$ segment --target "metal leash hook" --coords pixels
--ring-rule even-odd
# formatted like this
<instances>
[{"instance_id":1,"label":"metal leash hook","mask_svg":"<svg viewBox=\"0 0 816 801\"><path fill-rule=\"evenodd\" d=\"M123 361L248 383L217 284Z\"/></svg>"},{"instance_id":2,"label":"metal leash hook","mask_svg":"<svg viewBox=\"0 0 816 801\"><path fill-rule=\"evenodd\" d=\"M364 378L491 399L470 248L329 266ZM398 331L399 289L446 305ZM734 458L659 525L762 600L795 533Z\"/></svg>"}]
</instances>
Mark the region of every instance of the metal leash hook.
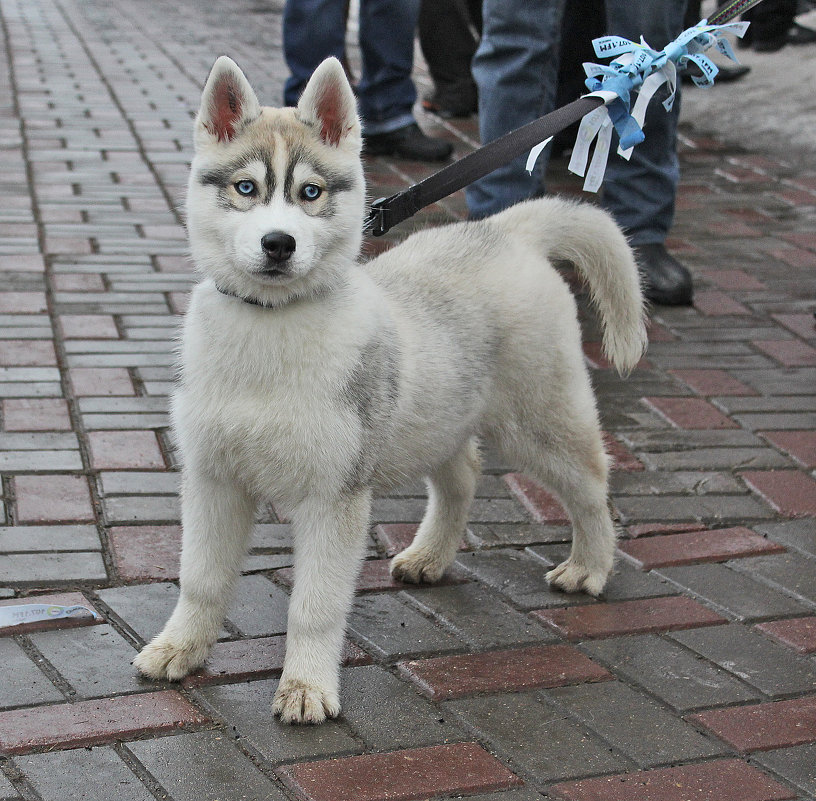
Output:
<instances>
[{"instance_id":1,"label":"metal leash hook","mask_svg":"<svg viewBox=\"0 0 816 801\"><path fill-rule=\"evenodd\" d=\"M394 196L388 197L381 197L371 203L369 207L369 216L365 221L363 227L363 232L368 233L374 236L381 236L387 232L392 226L388 224L387 217L390 210L385 206Z\"/></svg>"}]
</instances>

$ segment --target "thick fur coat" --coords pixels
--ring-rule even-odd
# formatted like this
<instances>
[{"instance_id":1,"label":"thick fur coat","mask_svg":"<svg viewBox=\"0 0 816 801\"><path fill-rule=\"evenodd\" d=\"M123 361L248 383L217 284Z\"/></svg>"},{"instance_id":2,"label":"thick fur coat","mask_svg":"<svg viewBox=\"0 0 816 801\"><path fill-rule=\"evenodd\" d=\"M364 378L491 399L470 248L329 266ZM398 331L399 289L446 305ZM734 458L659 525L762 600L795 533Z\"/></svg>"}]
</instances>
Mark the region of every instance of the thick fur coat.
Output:
<instances>
[{"instance_id":1,"label":"thick fur coat","mask_svg":"<svg viewBox=\"0 0 816 801\"><path fill-rule=\"evenodd\" d=\"M638 273L626 240L607 214L591 206L546 199L521 204L490 219L427 230L364 265L358 261L365 204L360 131L353 94L336 59L319 66L296 109L261 108L243 73L225 56L215 63L203 93L188 191L188 223L192 256L204 280L195 288L184 325L180 381L171 406L174 431L183 457L181 596L164 630L137 656L136 667L148 677L177 680L201 665L220 631L244 557L258 504L270 499L292 519L295 560L285 663L272 711L287 722L318 722L339 712L338 675L344 632L367 535L372 494L424 477L429 485L428 509L412 545L392 560L394 577L411 582L436 582L451 563L462 536L479 474L478 440L486 441L505 460L553 489L573 518L573 546L569 559L549 573L547 580L565 590L601 593L612 566L615 536L607 505L607 464L572 294L549 260L570 259L586 280L604 323L604 350L622 372L634 367L647 343Z\"/></svg>"}]
</instances>

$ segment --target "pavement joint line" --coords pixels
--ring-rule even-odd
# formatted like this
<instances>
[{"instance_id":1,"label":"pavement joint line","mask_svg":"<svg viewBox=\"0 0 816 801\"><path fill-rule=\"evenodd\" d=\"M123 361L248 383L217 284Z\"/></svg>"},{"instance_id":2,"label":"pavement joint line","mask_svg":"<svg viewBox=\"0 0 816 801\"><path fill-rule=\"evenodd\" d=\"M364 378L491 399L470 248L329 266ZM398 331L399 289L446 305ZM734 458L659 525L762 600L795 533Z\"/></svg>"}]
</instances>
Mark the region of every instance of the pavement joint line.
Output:
<instances>
[{"instance_id":1,"label":"pavement joint line","mask_svg":"<svg viewBox=\"0 0 816 801\"><path fill-rule=\"evenodd\" d=\"M58 691L62 693L68 703L78 700L78 694L74 687L62 676L54 665L47 659L26 634L14 635L14 639L18 644Z\"/></svg>"},{"instance_id":2,"label":"pavement joint line","mask_svg":"<svg viewBox=\"0 0 816 801\"><path fill-rule=\"evenodd\" d=\"M674 717L679 717L679 713L658 694L635 680L630 679L628 675L620 676L614 670L615 662L589 650L592 641L583 641L573 644L594 661L603 666L612 673L616 680L629 686L644 694L660 705ZM762 702L777 700L784 697L778 694L771 695L752 684L750 680L728 670L704 655L697 652L681 641L673 639L670 632L660 632L648 635L634 635L638 636L655 636L675 647L679 648L687 653L700 663L708 665L718 672L724 672L750 687L761 697ZM724 709L743 706L746 702L742 700L736 700L714 705L702 705L683 708L682 716L689 715L713 709ZM793 692L788 695L793 698L801 697L801 692ZM706 729L700 729L703 734L711 735Z\"/></svg>"},{"instance_id":3,"label":"pavement joint line","mask_svg":"<svg viewBox=\"0 0 816 801\"><path fill-rule=\"evenodd\" d=\"M495 742L482 739L477 725L471 723L465 719L454 708L448 711L457 718L460 725L467 732L487 750L497 756L528 784L534 787L541 783L533 771L526 767L507 749ZM602 777L606 775L614 775L621 772L622 768L626 766L626 771L635 771L639 769L637 762L626 754L616 746L572 714L553 703L554 709L557 713L569 719L585 732L591 732L592 736L604 744L609 753L615 756L621 763L616 769L599 773L580 774L569 779L571 781ZM534 698L535 702L541 706L542 714L550 712L546 703ZM538 691L525 691L516 695L530 694L533 698ZM548 781L547 784L556 784L564 779Z\"/></svg>"},{"instance_id":4,"label":"pavement joint line","mask_svg":"<svg viewBox=\"0 0 816 801\"><path fill-rule=\"evenodd\" d=\"M101 614L106 622L121 636L138 651L146 644L146 641L139 636L114 610L99 597L98 592L90 589L87 594L91 601L94 608ZM121 585L108 585L111 586L119 586ZM136 655L134 652L134 659ZM123 584L121 586L127 586Z\"/></svg>"},{"instance_id":5,"label":"pavement joint line","mask_svg":"<svg viewBox=\"0 0 816 801\"><path fill-rule=\"evenodd\" d=\"M77 29L73 21L65 10L63 3L56 0L54 4L61 14L67 26L79 43L101 82L108 92L114 105L117 109L136 144L139 154L163 195L170 211L175 217L177 224L183 224L183 220L178 211L176 203L164 184L160 174L148 156L142 140L109 80L105 76L85 39Z\"/></svg>"},{"instance_id":6,"label":"pavement joint line","mask_svg":"<svg viewBox=\"0 0 816 801\"><path fill-rule=\"evenodd\" d=\"M739 564L740 560L734 560L735 564L728 563L729 568L736 572L747 576L753 580L758 582L778 591L804 605L811 608L811 610L816 610L816 602L810 598L794 591L794 590L760 573L751 571L750 568L750 560L745 560L749 564ZM811 562L814 569L814 575L816 578L816 559L811 555L802 552L798 552L802 558Z\"/></svg>"},{"instance_id":7,"label":"pavement joint line","mask_svg":"<svg viewBox=\"0 0 816 801\"><path fill-rule=\"evenodd\" d=\"M636 760L618 748L613 741L603 734L590 723L585 721L575 712L570 709L556 696L547 696L548 702L558 709L578 725L592 732L593 736L599 739L607 745L610 751L617 753L635 765L637 769L641 769ZM690 713L685 712L681 715L677 714L664 699L660 698L644 688L610 671L614 675L614 680L645 695L653 701L664 711L670 714L674 720L684 720L685 716ZM720 740L710 732L701 726L692 725L694 729L710 743L720 746ZM708 761L718 757L714 756L703 756L688 758L684 757L681 762L688 763ZM661 763L650 764L649 769L657 767L666 767L677 763L677 758L671 758ZM735 750L733 754L739 754Z\"/></svg>"},{"instance_id":8,"label":"pavement joint line","mask_svg":"<svg viewBox=\"0 0 816 801\"><path fill-rule=\"evenodd\" d=\"M173 801L172 796L168 792L160 783L140 761L136 755L127 748L128 742L115 742L110 747L114 751L137 778L154 797L158 801ZM171 734L165 736L180 736Z\"/></svg>"},{"instance_id":9,"label":"pavement joint line","mask_svg":"<svg viewBox=\"0 0 816 801\"><path fill-rule=\"evenodd\" d=\"M277 768L306 761L321 761L327 757L317 755L311 758L300 755L273 761L252 743L251 737L243 733L237 726L231 725L223 717L220 711L205 697L200 688L191 688L189 692L190 699L207 712L213 720L219 722L219 727L235 746L242 753L269 777L274 779L280 788L286 788L277 772ZM339 726L350 739L358 745L355 749L348 748L332 752L329 758L333 759L359 755L361 752L367 753L364 740L353 730L342 713L333 720L334 725ZM294 799L300 799L287 787L286 792ZM280 723L281 726L292 725Z\"/></svg>"},{"instance_id":10,"label":"pavement joint line","mask_svg":"<svg viewBox=\"0 0 816 801\"><path fill-rule=\"evenodd\" d=\"M43 801L42 796L35 790L33 786L23 773L16 765L12 757L0 756L0 776L4 776L25 801Z\"/></svg>"},{"instance_id":11,"label":"pavement joint line","mask_svg":"<svg viewBox=\"0 0 816 801\"><path fill-rule=\"evenodd\" d=\"M777 304L779 311L789 313L797 309L793 304L798 289L789 282L785 284L779 284L780 290L775 290L769 295L761 295L754 293L743 293L732 290L723 290L722 294L734 298L739 298L743 303L748 304L752 313L752 318L741 323L739 318L733 318L734 322L745 331L741 339L746 340L756 339L761 340L777 339L773 335L768 333L776 323L765 319L773 304ZM717 317L705 319L694 311L688 321L692 322L696 319L697 323L686 326L687 316L679 313L671 312L666 314L667 330L673 331L680 341L684 341L688 344L698 340L708 343L713 341L719 331L724 330L715 325ZM755 208L760 205L770 208L789 209L779 201L773 206L766 191L764 196L755 201L747 193L753 187L739 184L729 188L725 187L724 179L716 179L713 183L716 191L720 195L712 195L713 199L712 207L717 214L728 210L728 205L740 201ZM667 587L676 587L678 593L686 597L697 597L704 606L715 607L730 620L737 619L742 629L752 630L755 622L764 619L776 620L794 618L805 614L810 606L802 608L802 612L797 615L789 611L793 604L788 604L784 613L769 614L768 617L749 617L745 623L742 617L736 614L729 615L727 610L720 610L718 606L703 598L697 593L692 592L681 583L671 582ZM76 264L72 264L66 257L57 255L48 255L48 268L55 275L61 274L65 272L91 272L104 270L102 257L79 257ZM97 41L94 37L94 25L105 20L103 14L98 20L89 13L86 17L76 10L69 0L62 0L61 12L69 16L74 24L74 31L82 30L87 48L93 48ZM759 370L751 370L743 368L737 369L728 368L728 372L742 380L750 379L752 387L756 382L760 395L769 391L771 382L776 380L774 370L776 375L782 375L782 371L776 367L772 370L767 369ZM527 609L521 609L522 605L503 595L497 585L490 584L475 576L471 576L474 586L478 587L486 593L486 597L500 601L516 611L527 612ZM161 377L157 371L152 376L141 368L129 367L131 382L135 388L137 396L145 395L149 392L155 391L156 385L146 387L141 383L143 375L148 382L166 381L166 377ZM763 585L782 591L785 596L799 598L798 594L791 595L790 589L782 587L772 580L764 580L760 573L753 574L747 563L734 567L728 566L737 574L745 574L753 581L758 582L756 586ZM151 73L147 76L147 80L152 80L152 74L157 72L155 65L156 59L155 54L151 65L150 58L150 48L141 40L134 37L130 39L124 38L125 44L136 41L138 53L136 57L137 66L149 67ZM737 252L736 245L730 245L724 240L713 234L705 237L701 240L705 246L714 245L718 248L717 252L724 256L728 260L733 260L737 258ZM800 216L795 216L792 211L788 221L784 225L777 219L769 218L769 224L774 226L763 241L772 242L772 234L777 237L785 225L788 230L796 230L803 220L810 219ZM132 112L133 106L127 106L131 100L125 92L127 85L126 81L131 77L139 77L138 69L129 73L124 86L112 72L109 82L111 87L118 95L123 108ZM522 543L504 543L499 538L494 542L485 542L478 544L478 550L485 554L494 549L502 548L522 555L526 549L526 545ZM737 499L757 497L745 487L743 492L738 494L733 491L724 491L717 493L707 494L714 509L721 498L731 498L733 503L737 503ZM664 388L668 380L665 366L658 357L647 381L644 374L644 382L660 383ZM452 629L446 622L444 615L436 615L430 608L426 607L427 613L421 616L431 621L432 625L441 630L456 634L455 625ZM652 701L659 700L655 693L644 690L635 681L628 678L619 676L619 680L622 685L638 693L639 697L648 698ZM675 443L668 443L658 449L652 445L635 448L632 452L652 452L677 453L681 448ZM130 332L129 325L125 323L126 316L124 312L118 312L112 315L121 339L126 339ZM372 655L374 664L379 665L385 670L393 674L393 664L400 659L405 658L403 654L385 659L378 657L376 653ZM804 394L804 377L807 371L794 371L799 377L790 386L788 390L792 397ZM79 177L79 172L83 166L76 161L74 165L77 169L77 187L85 193L75 197L80 198L88 198L94 191L84 179ZM61 25L52 26L52 32L60 34L63 38L58 44L64 58L74 45L68 43L67 37L63 36ZM400 602L413 609L418 600L404 589L401 593ZM540 775L530 777L529 783L539 791L543 791L548 782ZM151 35L151 40L156 41L156 32L161 29L155 25L150 29L150 19L146 18L141 21L141 30L147 30ZM98 40L106 43L111 39L118 41L125 29L115 27L110 35L106 34ZM684 497L686 493L681 491L676 494L669 495L665 493L650 500L655 504L659 504L661 500L670 500ZM149 86L146 82L142 91L144 99L139 95L135 95L132 102L140 107L142 103L149 99L148 90ZM790 697L799 699L803 693L777 693L766 697L770 700L777 700ZM112 273L103 272L104 285L108 289L117 284L120 273L116 273L117 281L112 280ZM624 411L629 412L633 404L629 398L628 394L620 394L621 407ZM665 471L665 475L674 481L671 474L680 470L676 465L659 467L660 472ZM632 417L633 422L629 430L644 432L644 424L637 417ZM739 413L728 414L728 410L720 405L715 403L730 419L741 422L743 426L748 424L739 419ZM111 580L105 583L105 587L120 586L127 584L115 576L111 576ZM160 271L161 265L157 261L157 256L151 255L149 269L153 269L154 273ZM196 64L201 63L201 53L205 49L205 45L191 51L196 55L192 62ZM363 743L354 753L364 750L379 750L376 744L369 744ZM752 276L756 274L753 270L758 269L758 260L750 261L746 269ZM779 522L782 516L774 513L769 519L762 518L761 523ZM40 98L33 98L30 94L26 102L33 105L36 114L37 104ZM736 446L736 441L732 441L730 445L726 444L719 444L710 446L723 449ZM385 164L376 163L371 166L376 171L383 172L386 168ZM130 194L127 186L121 185L121 191L136 199L140 193ZM165 432L161 431L159 435L165 455L165 459L169 461L168 453L164 451L164 440ZM776 775L777 771L759 765L763 773ZM702 257L693 257L692 264L702 266L704 262ZM733 475L733 471L729 472L729 468L718 468L714 472ZM164 305L177 298L164 293ZM275 571L261 570L261 574L268 577L274 577ZM716 282L708 279L706 283L714 290L719 289ZM787 454L781 453L782 458L786 460L785 464L789 467L793 466ZM661 634L661 638L672 642L680 647L686 647L681 644L669 639L669 635ZM693 707L692 710L703 709L715 709L728 708L722 706L708 707ZM790 545L785 541L785 547L792 551L807 552ZM625 490L620 493L624 497L633 497L640 493L629 493ZM783 776L777 779L786 786L794 786L792 782L787 782ZM97 0L92 0L85 8L92 10L98 7L94 4ZM164 168L157 163L157 172L164 178ZM761 333L757 334L749 333L748 323ZM466 648L467 653L481 652L481 648ZM145 139L142 144L150 152L150 139ZM758 697L763 700L766 696L759 689L755 687ZM622 429L613 423L612 430L618 435ZM15 20L10 23L14 28L15 34L20 30ZM100 55L99 67L105 68L104 56ZM14 504L10 503L12 518L9 522L14 523ZM644 577L659 574L656 570L644 573ZM779 452L779 448L768 446L767 452ZM314 756L300 757L297 761L319 758ZM172 174L165 187L174 186ZM441 126L450 131L455 127L446 123ZM384 546L378 539L375 546L381 551ZM768 173L772 175L776 174L772 164L768 169ZM164 315L157 315L156 324L165 319ZM646 395L655 394L649 389L644 389L642 394ZM491 472L499 475L505 471L494 468ZM724 675L729 672L717 665L719 672ZM97 239L104 250L104 236ZM138 261L131 259L128 263L134 265L134 269L142 269L135 267ZM109 153L106 148L103 153L103 158L109 158ZM92 224L92 220L86 215L85 224ZM682 760L687 764L695 764L695 760ZM437 649L430 653L434 656L441 655ZM740 758L750 763L750 759L741 754ZM693 444L688 447L692 452L698 446ZM707 527L701 519L700 527L711 528L711 524ZM601 775L611 775L615 772L605 771ZM255 763L259 770L266 764ZM236 632L233 637L246 639ZM117 620L116 616L110 616L109 622ZM207 23L204 19L198 19L203 26ZM593 655L593 658L601 664L604 662ZM147 233L145 229L140 229L139 235ZM87 27L84 22L86 18L91 22ZM166 121L164 126L171 128L171 124ZM741 428L740 433L747 433L747 429ZM290 797L290 793L284 790L285 797ZM90 593L89 596L97 597L98 593ZM648 595L638 595L637 598L646 598ZM172 17L172 21L176 21L182 17ZM614 391L610 393L610 399L615 397ZM715 665L711 660L706 660L709 665ZM20 50L20 45L16 44L18 52L25 52ZM703 146L701 153L706 155L706 150ZM411 168L407 168L404 174L409 174ZM144 247L153 247L152 241ZM718 521L718 525L727 525L727 523ZM740 518L741 523L749 522L743 518ZM33 163L28 169L39 166ZM548 544L549 540L545 543L533 543L537 545ZM83 60L82 70L87 70ZM685 235L682 230L678 230L679 235ZM162 5L163 0L158 0L158 6ZM38 144L40 140L33 140L34 145ZM131 638L125 636L126 641L131 642ZM801 311L805 311L805 306L800 306ZM411 496L416 501L420 496ZM118 5L118 0L114 0L114 6ZM764 277L763 273L759 271L759 277ZM773 391L779 391L778 387L773 387ZM60 335L60 331L56 329L55 334ZM703 519L709 522L709 515ZM774 537L772 533L769 539L773 541ZM366 646L362 646L364 651L368 652ZM183 44L179 52L184 52ZM176 149L181 147L176 141ZM746 686L752 686L750 682L746 682ZM7 2L6 6L11 6L11 2ZM10 485L5 489L14 489ZM102 486L96 486L97 492ZM122 203L122 208L129 204ZM95 472L91 471L92 476L96 476ZM116 151L114 146L110 153ZM245 740L243 746L249 745ZM38 797L32 793L31 798ZM800 274L794 273L797 279ZM741 706L738 702L733 706ZM70 146L70 131L68 145ZM138 525L142 523L147 521L139 521ZM565 604L570 603L565 598ZM710 761L706 758L700 761ZM101 307L98 312L103 313ZM757 469L764 469L759 465ZM801 544L803 540L796 540ZM34 92L37 86L35 81ZM127 291L136 291L134 288ZM134 207L139 208L135 202ZM388 172L393 172L389 167ZM599 603L604 603L603 598ZM692 167L692 179L694 171ZM444 210L441 214L447 214ZM225 713L227 720L229 715ZM274 761L274 757L268 761ZM158 90L162 91L160 85ZM141 123L137 121L136 126ZM734 342L740 341L736 338Z\"/></svg>"},{"instance_id":12,"label":"pavement joint line","mask_svg":"<svg viewBox=\"0 0 816 801\"><path fill-rule=\"evenodd\" d=\"M0 13L15 117L19 120L21 140L21 151L26 173L28 191L30 196L33 217L37 231L38 249L43 256L45 268L45 292L46 302L63 395L67 403L72 430L76 433L83 467L82 471L89 489L96 527L102 546L102 558L108 577L116 575L106 530L101 523L103 507L91 471L91 462L88 442L82 419L68 374L68 367L64 340L57 335L59 328L59 317L54 308L52 263L46 247L45 227L41 216L36 179L31 160L31 149L26 125L19 101L19 87L12 54L10 34L5 16ZM7 512L10 525L15 522L13 512ZM12 480L8 479L10 486L16 486ZM16 510L14 503L11 508Z\"/></svg>"}]
</instances>

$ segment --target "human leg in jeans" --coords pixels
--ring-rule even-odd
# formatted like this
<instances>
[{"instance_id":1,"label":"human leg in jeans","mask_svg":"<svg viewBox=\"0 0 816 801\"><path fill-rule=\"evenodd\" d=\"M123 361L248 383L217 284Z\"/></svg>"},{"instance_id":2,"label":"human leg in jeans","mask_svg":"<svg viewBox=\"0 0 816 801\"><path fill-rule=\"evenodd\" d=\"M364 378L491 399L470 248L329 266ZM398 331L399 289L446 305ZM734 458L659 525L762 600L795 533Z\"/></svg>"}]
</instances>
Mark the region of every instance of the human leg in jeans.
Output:
<instances>
[{"instance_id":1,"label":"human leg in jeans","mask_svg":"<svg viewBox=\"0 0 816 801\"><path fill-rule=\"evenodd\" d=\"M417 126L411 109L417 95L411 78L414 36L419 10L419 0L360 0L359 25L362 71L357 91L366 149L370 153L428 160L446 159L452 149L450 143L425 136ZM330 56L341 58L345 51L345 6L343 0L287 0L284 10L283 31L284 53L291 74L286 83L284 99L287 104L294 105L313 71L322 60Z\"/></svg>"},{"instance_id":2,"label":"human leg in jeans","mask_svg":"<svg viewBox=\"0 0 816 801\"><path fill-rule=\"evenodd\" d=\"M283 16L283 45L284 55L290 74L284 85L284 103L288 106L296 106L299 98L314 70L326 58L334 56L342 62L345 57L345 38L346 24L345 3L341 0L286 0Z\"/></svg>"},{"instance_id":3,"label":"human leg in jeans","mask_svg":"<svg viewBox=\"0 0 816 801\"><path fill-rule=\"evenodd\" d=\"M477 109L477 93L471 70L471 62L477 48L481 29L481 0L421 0L419 19L419 42L434 84L433 93L423 101L423 107L446 118L455 117L467 117Z\"/></svg>"},{"instance_id":4,"label":"human leg in jeans","mask_svg":"<svg viewBox=\"0 0 816 801\"><path fill-rule=\"evenodd\" d=\"M484 0L482 38L473 61L473 74L479 90L479 118L481 141L485 144L546 114L554 108L557 84L559 41L564 0ZM544 149L531 177L525 170L526 154L517 158L470 185L465 192L471 218L483 218L535 195L542 180L547 153Z\"/></svg>"},{"instance_id":5,"label":"human leg in jeans","mask_svg":"<svg viewBox=\"0 0 816 801\"><path fill-rule=\"evenodd\" d=\"M686 268L666 252L664 243L673 222L676 196L679 182L679 163L676 150L677 127L680 105L679 86L673 109L667 113L661 102L666 96L661 90L649 105L644 124L645 140L633 149L629 162L612 152L603 185L602 202L626 233L635 249L644 279L646 295L654 302L671 305L691 303L692 293L691 277ZM606 0L608 32L637 42L642 36L651 47L660 50L683 31L685 2L658 3L647 0Z\"/></svg>"},{"instance_id":6,"label":"human leg in jeans","mask_svg":"<svg viewBox=\"0 0 816 801\"><path fill-rule=\"evenodd\" d=\"M533 4L524 0L485 0L482 41L475 57L473 69L480 95L480 128L483 142L488 142L539 117L553 109L558 67L558 43L563 5L557 0L539 0ZM629 163L612 153L604 189L605 205L641 247L640 259L647 296L655 303L684 304L691 302L691 280L687 270L666 253L663 243L671 223L679 174L675 147L677 110L668 115L656 100L650 107L646 125L646 141L637 146ZM653 47L661 47L681 31L685 2L659 4L653 0L606 0L609 31L638 41L641 32ZM544 151L531 177L525 170L525 155L471 185L466 194L470 215L475 218L491 215L540 191L545 164Z\"/></svg>"}]
</instances>

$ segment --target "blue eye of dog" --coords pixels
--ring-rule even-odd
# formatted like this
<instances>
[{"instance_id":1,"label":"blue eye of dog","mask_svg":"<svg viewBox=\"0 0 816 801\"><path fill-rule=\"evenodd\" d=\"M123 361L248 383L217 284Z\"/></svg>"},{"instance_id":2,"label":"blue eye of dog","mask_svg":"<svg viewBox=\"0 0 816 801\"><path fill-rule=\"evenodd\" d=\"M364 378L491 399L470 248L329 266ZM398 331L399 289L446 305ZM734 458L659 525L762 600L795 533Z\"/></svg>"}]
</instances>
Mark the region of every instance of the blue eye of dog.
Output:
<instances>
[{"instance_id":1,"label":"blue eye of dog","mask_svg":"<svg viewBox=\"0 0 816 801\"><path fill-rule=\"evenodd\" d=\"M322 193L322 188L314 184L306 184L301 191L301 195L304 200L313 201L317 199Z\"/></svg>"},{"instance_id":2,"label":"blue eye of dog","mask_svg":"<svg viewBox=\"0 0 816 801\"><path fill-rule=\"evenodd\" d=\"M256 189L254 182L249 180L242 180L235 184L235 187L238 193L245 196L249 196L255 193Z\"/></svg>"}]
</instances>

